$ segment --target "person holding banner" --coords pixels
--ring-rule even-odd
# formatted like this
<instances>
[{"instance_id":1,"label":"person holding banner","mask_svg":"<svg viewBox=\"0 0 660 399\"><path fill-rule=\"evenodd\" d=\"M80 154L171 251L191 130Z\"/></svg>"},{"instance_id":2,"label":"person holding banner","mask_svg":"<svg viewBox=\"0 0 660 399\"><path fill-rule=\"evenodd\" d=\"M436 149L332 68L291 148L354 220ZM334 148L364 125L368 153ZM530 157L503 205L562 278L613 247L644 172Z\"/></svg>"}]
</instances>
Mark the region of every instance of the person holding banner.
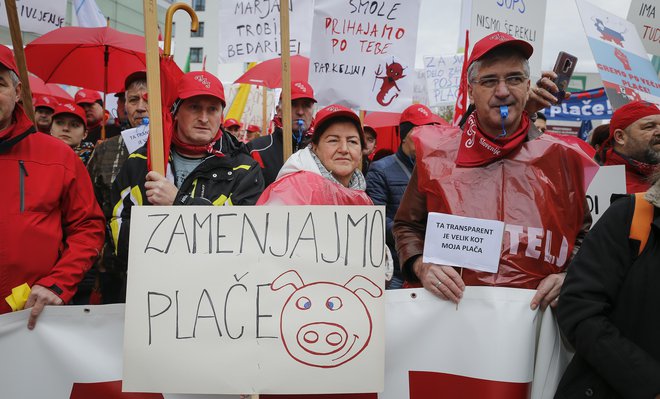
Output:
<instances>
[{"instance_id":1,"label":"person holding banner","mask_svg":"<svg viewBox=\"0 0 660 399\"><path fill-rule=\"evenodd\" d=\"M184 74L177 86L177 98L171 109L174 121L167 176L148 170L147 144L128 157L112 185L111 202L114 206L110 226L120 269L126 271L131 208L136 205L254 205L264 189L261 171L256 162L244 152L236 138L222 129L223 109L225 105L224 87L217 77L205 71L196 71Z\"/></svg>"},{"instance_id":2,"label":"person holding banner","mask_svg":"<svg viewBox=\"0 0 660 399\"><path fill-rule=\"evenodd\" d=\"M564 271L581 242L591 222L585 194L586 185L597 168L595 163L580 151L551 136L539 133L525 110L528 101L530 85L528 60L534 50L530 44L501 32L495 32L476 42L468 63L468 95L475 108L463 127L425 126L419 128L416 134L417 162L395 218L393 230L404 276L409 284L420 284L436 296L459 303L466 285L484 285L534 289L538 290L530 304L532 310L555 303L564 279ZM506 225L497 273L490 273L452 267L422 262L427 218L430 211L460 216L503 221Z\"/></svg>"},{"instance_id":3,"label":"person holding banner","mask_svg":"<svg viewBox=\"0 0 660 399\"><path fill-rule=\"evenodd\" d=\"M95 200L91 183L83 164L67 144L49 135L35 133L36 129L18 102L22 89L12 51L5 46L0 45L0 181L5 182L0 211L0 252L2 256L0 272L0 314L32 307L27 327L32 330L45 305L62 305L69 302L76 292L77 286L98 255L104 240L104 218Z\"/></svg>"},{"instance_id":4,"label":"person holding banner","mask_svg":"<svg viewBox=\"0 0 660 399\"><path fill-rule=\"evenodd\" d=\"M365 191L366 182L359 168L364 144L364 135L359 116L349 109L340 105L332 105L322 109L317 113L315 126L310 145L292 155L282 167L274 183L267 187L256 205L374 205Z\"/></svg>"},{"instance_id":5,"label":"person holding banner","mask_svg":"<svg viewBox=\"0 0 660 399\"><path fill-rule=\"evenodd\" d=\"M283 135L281 123L282 113L281 96L280 102L277 106L275 121L276 128L272 134L258 138L247 144L248 149L254 159L258 162L262 169L266 187L273 183L284 163L283 148ZM292 153L306 147L308 142L307 135L312 124L314 106L316 102L313 89L306 81L294 81L291 85L292 137Z\"/></svg>"},{"instance_id":6,"label":"person holding banner","mask_svg":"<svg viewBox=\"0 0 660 399\"><path fill-rule=\"evenodd\" d=\"M617 109L612 116L609 129L610 135L604 147L612 146L608 148L603 148L600 158L604 165L625 165L627 194L646 191L650 186L650 178L656 165L660 162L660 110L657 105L644 101L633 101Z\"/></svg>"},{"instance_id":7,"label":"person holding banner","mask_svg":"<svg viewBox=\"0 0 660 399\"><path fill-rule=\"evenodd\" d=\"M620 198L610 206L586 237L567 274L556 311L560 329L575 349L575 353L557 388L556 399L590 396L597 398L660 398L660 289L660 228L660 168L656 168L653 184L646 193Z\"/></svg>"}]
</instances>

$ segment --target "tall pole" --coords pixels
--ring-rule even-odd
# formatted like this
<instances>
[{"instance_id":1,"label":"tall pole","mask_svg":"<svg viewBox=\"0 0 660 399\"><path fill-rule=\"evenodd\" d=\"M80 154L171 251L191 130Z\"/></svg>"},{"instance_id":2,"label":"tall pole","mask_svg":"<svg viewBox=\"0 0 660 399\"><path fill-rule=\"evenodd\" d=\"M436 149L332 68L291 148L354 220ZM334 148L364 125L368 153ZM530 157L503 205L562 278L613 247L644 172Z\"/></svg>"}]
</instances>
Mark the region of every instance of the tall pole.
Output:
<instances>
[{"instance_id":1,"label":"tall pole","mask_svg":"<svg viewBox=\"0 0 660 399\"><path fill-rule=\"evenodd\" d=\"M165 166L165 161L163 147L163 129L161 113L161 96L160 73L159 50L158 43L157 0L144 0L143 6L144 10L144 19L146 50L147 82L147 88L149 95L148 107L150 119L149 122L149 152L151 159L151 168L162 175L166 175Z\"/></svg>"},{"instance_id":2,"label":"tall pole","mask_svg":"<svg viewBox=\"0 0 660 399\"><path fill-rule=\"evenodd\" d=\"M280 2L280 17L281 33L280 37L281 51L282 81L282 101L281 105L282 109L283 147L283 158L285 162L292 154L292 135L291 90L290 61L290 45L289 22L289 1Z\"/></svg>"},{"instance_id":3,"label":"tall pole","mask_svg":"<svg viewBox=\"0 0 660 399\"><path fill-rule=\"evenodd\" d=\"M267 90L266 86L262 86L262 135L265 135L267 133L268 125L268 107L267 105L268 101L267 94Z\"/></svg>"},{"instance_id":4,"label":"tall pole","mask_svg":"<svg viewBox=\"0 0 660 399\"><path fill-rule=\"evenodd\" d=\"M19 73L19 77L21 81L22 85L21 97L24 110L30 120L34 123L35 120L31 89L30 88L21 32L15 0L5 0L5 5L16 63Z\"/></svg>"}]
</instances>

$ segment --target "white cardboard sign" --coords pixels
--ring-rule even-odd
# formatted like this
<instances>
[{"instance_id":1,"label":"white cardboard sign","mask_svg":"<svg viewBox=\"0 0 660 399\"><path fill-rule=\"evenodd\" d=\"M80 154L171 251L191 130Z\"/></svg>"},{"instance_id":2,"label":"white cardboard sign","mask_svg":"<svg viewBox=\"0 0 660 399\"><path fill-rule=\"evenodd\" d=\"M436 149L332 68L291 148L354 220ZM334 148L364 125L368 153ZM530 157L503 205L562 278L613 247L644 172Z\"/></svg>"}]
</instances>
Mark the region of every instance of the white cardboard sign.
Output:
<instances>
[{"instance_id":1,"label":"white cardboard sign","mask_svg":"<svg viewBox=\"0 0 660 399\"><path fill-rule=\"evenodd\" d=\"M141 147L146 143L149 135L149 129L148 125L142 125L135 128L127 129L123 130L121 134L130 154L134 152Z\"/></svg>"},{"instance_id":2,"label":"white cardboard sign","mask_svg":"<svg viewBox=\"0 0 660 399\"><path fill-rule=\"evenodd\" d=\"M281 56L282 46L280 39L280 1L260 1L226 0L218 2L219 12L218 16L219 26L219 63L247 62L267 60ZM305 0L290 0L285 2L289 7L290 42L289 46L291 55L309 55L311 37L309 33L312 29L313 1Z\"/></svg>"},{"instance_id":3,"label":"white cardboard sign","mask_svg":"<svg viewBox=\"0 0 660 399\"><path fill-rule=\"evenodd\" d=\"M610 205L610 198L612 194L626 194L627 190L626 191L625 165L615 165L613 166L601 166L589 186L586 195L587 201L592 218L592 225L596 223L605 211Z\"/></svg>"},{"instance_id":4,"label":"white cardboard sign","mask_svg":"<svg viewBox=\"0 0 660 399\"><path fill-rule=\"evenodd\" d=\"M472 10L470 26L470 47L472 48L477 41L494 32L503 32L522 40L527 41L535 48L530 60L530 72L533 77L539 77L541 73L541 65L547 0L532 1L514 0L481 0L472 2Z\"/></svg>"},{"instance_id":5,"label":"white cardboard sign","mask_svg":"<svg viewBox=\"0 0 660 399\"><path fill-rule=\"evenodd\" d=\"M428 56L424 57L424 62L426 74L429 106L441 106L452 105L456 103L459 89L463 62L463 54L458 54L447 56Z\"/></svg>"},{"instance_id":6,"label":"white cardboard sign","mask_svg":"<svg viewBox=\"0 0 660 399\"><path fill-rule=\"evenodd\" d=\"M492 273L497 273L501 252L504 227L504 222L499 221L465 217L441 213L430 212L428 216L423 257L422 261L451 266L455 266Z\"/></svg>"},{"instance_id":7,"label":"white cardboard sign","mask_svg":"<svg viewBox=\"0 0 660 399\"><path fill-rule=\"evenodd\" d=\"M316 98L321 106L338 103L351 108L371 111L400 112L412 103L414 84L416 76L414 68L420 4L420 0L399 1L387 0L377 2L355 1L315 0L315 6L309 74L309 80L315 91Z\"/></svg>"},{"instance_id":8,"label":"white cardboard sign","mask_svg":"<svg viewBox=\"0 0 660 399\"><path fill-rule=\"evenodd\" d=\"M628 14L627 20L634 24L645 48L648 53L658 56L660 56L660 5L657 1L651 0L632 0Z\"/></svg>"},{"instance_id":9,"label":"white cardboard sign","mask_svg":"<svg viewBox=\"0 0 660 399\"><path fill-rule=\"evenodd\" d=\"M375 206L225 207L167 207L145 206L132 209L124 349L124 391L210 394L287 393L353 393L382 391L384 386L384 309L383 292L385 276L384 208Z\"/></svg>"},{"instance_id":10,"label":"white cardboard sign","mask_svg":"<svg viewBox=\"0 0 660 399\"><path fill-rule=\"evenodd\" d=\"M66 15L67 0L17 0L16 5L21 31L28 32L33 32L39 34L44 34L65 25ZM0 26L9 27L6 9L3 1L0 5Z\"/></svg>"}]
</instances>

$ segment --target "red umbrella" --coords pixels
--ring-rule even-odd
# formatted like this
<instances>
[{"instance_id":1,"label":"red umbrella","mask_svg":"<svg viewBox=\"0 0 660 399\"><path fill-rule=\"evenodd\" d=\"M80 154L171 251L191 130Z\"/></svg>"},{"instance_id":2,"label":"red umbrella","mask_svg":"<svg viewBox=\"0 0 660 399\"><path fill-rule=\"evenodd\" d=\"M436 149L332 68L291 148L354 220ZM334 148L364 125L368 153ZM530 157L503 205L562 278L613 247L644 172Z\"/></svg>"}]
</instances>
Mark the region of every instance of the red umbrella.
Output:
<instances>
[{"instance_id":1,"label":"red umbrella","mask_svg":"<svg viewBox=\"0 0 660 399\"><path fill-rule=\"evenodd\" d=\"M66 92L66 91L56 84L45 84L43 80L36 76L29 75L28 79L33 97L40 96L50 96L54 97L59 101L68 101L73 102L73 97Z\"/></svg>"},{"instance_id":2,"label":"red umbrella","mask_svg":"<svg viewBox=\"0 0 660 399\"><path fill-rule=\"evenodd\" d=\"M401 113L379 112L369 112L365 117L364 124L368 125L374 128L389 127L394 126L398 126L400 121Z\"/></svg>"},{"instance_id":3,"label":"red umbrella","mask_svg":"<svg viewBox=\"0 0 660 399\"><path fill-rule=\"evenodd\" d=\"M234 83L243 83L268 87L269 88L279 88L282 86L281 65L281 58L277 57L260 63L251 68L238 78ZM290 57L291 77L291 81L308 81L309 69L309 58L298 55Z\"/></svg>"},{"instance_id":4,"label":"red umbrella","mask_svg":"<svg viewBox=\"0 0 660 399\"><path fill-rule=\"evenodd\" d=\"M25 54L29 70L49 83L62 83L102 91L106 93L121 91L126 76L130 73L145 69L145 37L126 33L107 27L100 28L62 27L38 37L25 47Z\"/></svg>"}]
</instances>

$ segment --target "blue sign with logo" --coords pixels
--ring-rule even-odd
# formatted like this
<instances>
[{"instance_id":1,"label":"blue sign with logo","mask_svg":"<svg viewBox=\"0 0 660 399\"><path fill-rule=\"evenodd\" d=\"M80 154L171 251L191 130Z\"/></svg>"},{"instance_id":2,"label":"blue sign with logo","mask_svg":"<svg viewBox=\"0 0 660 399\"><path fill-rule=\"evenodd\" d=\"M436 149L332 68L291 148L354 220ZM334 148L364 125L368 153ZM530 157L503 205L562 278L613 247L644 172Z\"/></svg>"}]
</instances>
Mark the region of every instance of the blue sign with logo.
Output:
<instances>
[{"instance_id":1,"label":"blue sign with logo","mask_svg":"<svg viewBox=\"0 0 660 399\"><path fill-rule=\"evenodd\" d=\"M590 90L581 92L575 92L571 94L570 98L559 105L547 108L542 111L549 120L577 121L610 119L612 115L613 110L610 103L607 98L604 88Z\"/></svg>"}]
</instances>

